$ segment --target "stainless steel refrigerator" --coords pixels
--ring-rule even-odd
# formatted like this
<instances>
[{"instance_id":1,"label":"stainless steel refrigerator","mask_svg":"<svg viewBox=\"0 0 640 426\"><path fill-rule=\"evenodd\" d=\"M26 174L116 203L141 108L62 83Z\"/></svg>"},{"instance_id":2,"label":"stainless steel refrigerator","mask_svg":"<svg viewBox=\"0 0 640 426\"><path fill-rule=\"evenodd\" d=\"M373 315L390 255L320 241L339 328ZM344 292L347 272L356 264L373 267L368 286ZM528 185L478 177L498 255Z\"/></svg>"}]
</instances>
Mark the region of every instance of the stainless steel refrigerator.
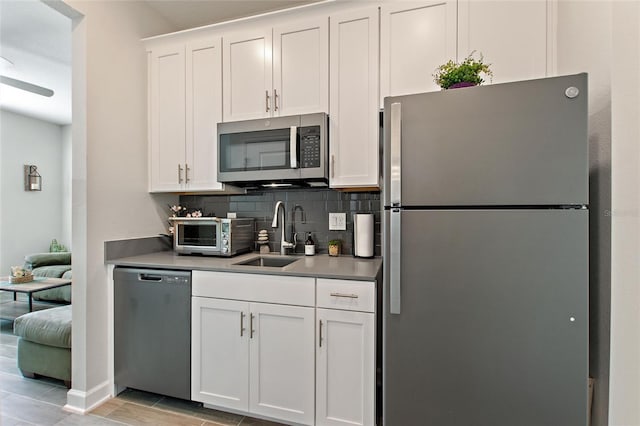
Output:
<instances>
[{"instance_id":1,"label":"stainless steel refrigerator","mask_svg":"<svg viewBox=\"0 0 640 426\"><path fill-rule=\"evenodd\" d=\"M588 191L587 74L550 78L386 98L384 108L384 195L383 392L383 426L585 426L587 422L588 344Z\"/></svg>"}]
</instances>

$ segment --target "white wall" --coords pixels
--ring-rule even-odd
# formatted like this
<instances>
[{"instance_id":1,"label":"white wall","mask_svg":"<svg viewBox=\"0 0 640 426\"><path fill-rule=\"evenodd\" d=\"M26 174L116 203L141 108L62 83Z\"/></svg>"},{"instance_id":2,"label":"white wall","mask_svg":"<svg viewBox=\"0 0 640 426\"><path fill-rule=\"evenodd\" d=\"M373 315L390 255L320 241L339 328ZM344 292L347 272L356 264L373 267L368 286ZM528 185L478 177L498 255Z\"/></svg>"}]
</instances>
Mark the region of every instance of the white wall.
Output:
<instances>
[{"instance_id":1,"label":"white wall","mask_svg":"<svg viewBox=\"0 0 640 426\"><path fill-rule=\"evenodd\" d=\"M146 54L140 38L173 30L167 23L139 2L89 1L70 0L54 6L71 16L79 12L82 16L75 18L73 26L73 161L73 241L74 255L72 375L72 389L68 395L68 409L84 412L109 395L108 378L108 297L107 268L104 263L104 241L108 240L155 235L164 231L166 219L166 203L177 200L175 196L154 197L147 193L147 134L146 93L147 81Z\"/></svg>"},{"instance_id":2,"label":"white wall","mask_svg":"<svg viewBox=\"0 0 640 426\"><path fill-rule=\"evenodd\" d=\"M66 246L69 242L62 233L62 223L65 215L71 216L70 211L64 210L61 196L63 187L62 128L58 125L0 109L0 211L0 275L7 275L11 265L22 265L26 254L49 251L50 242L54 238ZM42 177L42 191L24 191L24 167L25 163L36 165Z\"/></svg>"},{"instance_id":3,"label":"white wall","mask_svg":"<svg viewBox=\"0 0 640 426\"><path fill-rule=\"evenodd\" d=\"M62 126L61 164L62 162L62 190L61 197L63 214L61 228L61 237L68 249L72 251L72 199L72 125Z\"/></svg>"},{"instance_id":4,"label":"white wall","mask_svg":"<svg viewBox=\"0 0 640 426\"><path fill-rule=\"evenodd\" d=\"M589 297L590 303L590 355L590 376L596 378L592 412L592 425L597 426L606 425L608 412L609 358L609 331L611 276L611 86L611 3L607 1L558 1L557 30L557 74L589 72L589 129L590 183L590 256L591 260Z\"/></svg>"},{"instance_id":5,"label":"white wall","mask_svg":"<svg viewBox=\"0 0 640 426\"><path fill-rule=\"evenodd\" d=\"M640 75L640 2L629 2L613 2L613 17L612 104L612 135L613 139L612 172L612 265L610 407L609 426L640 426L640 83L637 79Z\"/></svg>"}]
</instances>

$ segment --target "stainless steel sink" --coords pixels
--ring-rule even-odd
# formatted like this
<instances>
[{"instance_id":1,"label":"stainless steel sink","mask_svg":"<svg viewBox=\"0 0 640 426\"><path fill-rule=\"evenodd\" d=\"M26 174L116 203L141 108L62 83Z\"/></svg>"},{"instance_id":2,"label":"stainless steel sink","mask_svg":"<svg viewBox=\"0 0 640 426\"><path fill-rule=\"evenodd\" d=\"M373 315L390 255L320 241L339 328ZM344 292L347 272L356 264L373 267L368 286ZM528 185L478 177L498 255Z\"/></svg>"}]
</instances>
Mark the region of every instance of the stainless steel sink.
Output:
<instances>
[{"instance_id":1,"label":"stainless steel sink","mask_svg":"<svg viewBox=\"0 0 640 426\"><path fill-rule=\"evenodd\" d=\"M283 267L288 265L300 259L299 258L283 257L271 257L260 256L252 258L239 262L233 264L236 265L251 266L266 267Z\"/></svg>"}]
</instances>

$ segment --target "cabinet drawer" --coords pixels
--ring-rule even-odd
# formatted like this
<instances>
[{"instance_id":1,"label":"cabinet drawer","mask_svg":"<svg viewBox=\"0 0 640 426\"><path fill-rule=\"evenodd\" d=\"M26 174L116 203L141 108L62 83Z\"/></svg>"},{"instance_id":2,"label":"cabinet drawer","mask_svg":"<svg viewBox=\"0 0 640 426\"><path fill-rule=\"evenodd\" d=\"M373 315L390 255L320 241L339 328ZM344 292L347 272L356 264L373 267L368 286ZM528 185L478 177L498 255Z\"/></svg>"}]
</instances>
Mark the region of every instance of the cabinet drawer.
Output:
<instances>
[{"instance_id":1,"label":"cabinet drawer","mask_svg":"<svg viewBox=\"0 0 640 426\"><path fill-rule=\"evenodd\" d=\"M375 282L328 279L317 279L317 307L323 308L349 310L367 312L375 312Z\"/></svg>"},{"instance_id":2,"label":"cabinet drawer","mask_svg":"<svg viewBox=\"0 0 640 426\"><path fill-rule=\"evenodd\" d=\"M270 275L205 271L192 271L192 296L239 300L305 306L314 306L315 299L314 294L314 278Z\"/></svg>"}]
</instances>

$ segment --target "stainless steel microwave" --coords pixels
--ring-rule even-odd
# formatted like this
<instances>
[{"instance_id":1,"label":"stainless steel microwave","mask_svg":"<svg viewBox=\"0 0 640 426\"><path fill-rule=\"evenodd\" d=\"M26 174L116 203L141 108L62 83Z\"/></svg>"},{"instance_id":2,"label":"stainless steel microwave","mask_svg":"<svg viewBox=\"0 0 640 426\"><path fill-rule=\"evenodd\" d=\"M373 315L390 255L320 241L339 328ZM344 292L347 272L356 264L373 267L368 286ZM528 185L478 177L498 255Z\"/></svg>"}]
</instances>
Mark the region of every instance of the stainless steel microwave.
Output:
<instances>
[{"instance_id":1,"label":"stainless steel microwave","mask_svg":"<svg viewBox=\"0 0 640 426\"><path fill-rule=\"evenodd\" d=\"M218 181L245 187L272 187L293 185L312 186L328 186L328 118L325 112L301 115L279 117L224 123L219 123L217 128L218 144Z\"/></svg>"},{"instance_id":2,"label":"stainless steel microwave","mask_svg":"<svg viewBox=\"0 0 640 426\"><path fill-rule=\"evenodd\" d=\"M206 217L194 218L178 217L171 218L174 228L174 251L179 254L197 254L217 256L231 256L251 250L254 231L254 218L226 218Z\"/></svg>"}]
</instances>

